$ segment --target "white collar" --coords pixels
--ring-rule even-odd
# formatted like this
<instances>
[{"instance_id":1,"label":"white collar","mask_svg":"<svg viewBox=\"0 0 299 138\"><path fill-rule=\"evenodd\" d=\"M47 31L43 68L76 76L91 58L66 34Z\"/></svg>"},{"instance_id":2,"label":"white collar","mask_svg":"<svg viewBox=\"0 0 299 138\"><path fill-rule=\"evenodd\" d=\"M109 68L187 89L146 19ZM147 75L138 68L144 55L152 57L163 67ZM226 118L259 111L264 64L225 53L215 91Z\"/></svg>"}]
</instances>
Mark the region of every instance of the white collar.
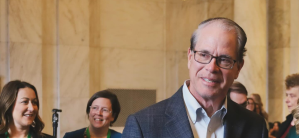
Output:
<instances>
[{"instance_id":1,"label":"white collar","mask_svg":"<svg viewBox=\"0 0 299 138\"><path fill-rule=\"evenodd\" d=\"M193 123L195 123L197 118L197 114L196 113L197 109L202 108L202 107L193 96L189 90L188 87L190 84L190 80L186 80L183 86L183 96L185 103L185 104L188 110L189 114L189 115ZM227 98L226 98L224 103L223 106L217 111L223 111L221 115L221 119L223 123L223 119L227 112ZM215 114L217 112L216 110Z\"/></svg>"}]
</instances>

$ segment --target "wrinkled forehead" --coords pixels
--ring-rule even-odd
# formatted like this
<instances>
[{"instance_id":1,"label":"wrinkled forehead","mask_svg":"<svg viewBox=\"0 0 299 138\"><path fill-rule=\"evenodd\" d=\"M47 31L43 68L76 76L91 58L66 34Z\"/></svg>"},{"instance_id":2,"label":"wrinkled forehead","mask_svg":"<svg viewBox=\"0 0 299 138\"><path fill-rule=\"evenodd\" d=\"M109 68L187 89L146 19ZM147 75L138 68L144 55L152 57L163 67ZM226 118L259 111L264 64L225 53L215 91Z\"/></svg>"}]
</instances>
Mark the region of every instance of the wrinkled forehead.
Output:
<instances>
[{"instance_id":1,"label":"wrinkled forehead","mask_svg":"<svg viewBox=\"0 0 299 138\"><path fill-rule=\"evenodd\" d=\"M199 29L196 36L195 46L194 48L198 47L199 46L205 50L213 49L216 47L209 47L212 46L217 46L219 50L220 47L222 49L220 50L226 51L225 53L226 55L228 51L230 54L230 56L237 57L238 47L237 35L234 30L228 29L222 24L218 23L213 23ZM234 55L232 54L235 53Z\"/></svg>"}]
</instances>

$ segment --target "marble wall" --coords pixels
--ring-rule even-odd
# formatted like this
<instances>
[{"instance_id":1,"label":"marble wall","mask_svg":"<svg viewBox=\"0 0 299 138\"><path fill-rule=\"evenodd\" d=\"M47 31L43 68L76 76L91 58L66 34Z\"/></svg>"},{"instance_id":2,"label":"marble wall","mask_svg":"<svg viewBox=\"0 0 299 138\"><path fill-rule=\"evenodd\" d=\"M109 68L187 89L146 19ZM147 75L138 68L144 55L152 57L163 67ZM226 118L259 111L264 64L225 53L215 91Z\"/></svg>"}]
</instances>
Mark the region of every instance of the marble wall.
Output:
<instances>
[{"instance_id":1,"label":"marble wall","mask_svg":"<svg viewBox=\"0 0 299 138\"><path fill-rule=\"evenodd\" d=\"M246 55L244 59L245 62L243 68L240 73L238 80L245 85L249 94L253 93L257 93L261 96L263 104L264 104L264 108L267 108L267 11L266 13L267 7L266 0L250 0L240 1L236 0L234 6L234 20L243 28L246 33L247 37L247 42L246 46L247 50Z\"/></svg>"},{"instance_id":2,"label":"marble wall","mask_svg":"<svg viewBox=\"0 0 299 138\"><path fill-rule=\"evenodd\" d=\"M113 89L117 88L128 89L155 89L157 93L157 102L169 97L189 78L187 66L187 51L190 45L189 41L192 33L200 22L208 18L220 16L232 19L241 25L247 33L248 41L246 46L248 50L245 60L245 64L238 79L245 85L250 93L259 93L265 106L270 114L269 121L282 121L286 114L281 114L282 110L286 111L283 97L284 90L283 81L286 75L299 71L299 40L298 16L299 2L295 0L284 1L280 0L271 1L249 0L240 1L236 0L148 0L144 1L134 0L116 0L112 1L104 0L58 0L54 1L34 0L0 0L0 75L1 87L10 80L19 79L33 83L37 88L41 103L40 114L46 124L44 131L52 135L51 108L61 108L59 131L61 138L65 132L88 126L87 117L84 112L87 101L91 95L97 91L108 88Z\"/></svg>"}]
</instances>

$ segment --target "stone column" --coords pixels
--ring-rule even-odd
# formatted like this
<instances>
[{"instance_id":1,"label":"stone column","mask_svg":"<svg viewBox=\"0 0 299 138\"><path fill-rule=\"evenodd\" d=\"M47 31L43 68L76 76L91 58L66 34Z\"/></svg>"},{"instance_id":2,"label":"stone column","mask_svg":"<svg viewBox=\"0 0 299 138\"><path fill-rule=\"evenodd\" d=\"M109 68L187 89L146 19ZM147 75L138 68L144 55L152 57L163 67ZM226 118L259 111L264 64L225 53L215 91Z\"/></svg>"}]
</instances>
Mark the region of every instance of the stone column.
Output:
<instances>
[{"instance_id":1,"label":"stone column","mask_svg":"<svg viewBox=\"0 0 299 138\"><path fill-rule=\"evenodd\" d=\"M286 76L290 74L290 0L283 0L285 1L277 0L268 1L268 75L268 88L269 106L269 112L270 116L269 121L283 121L286 114L281 114L281 113L286 105L284 104L285 90L284 79L285 81Z\"/></svg>"},{"instance_id":2,"label":"stone column","mask_svg":"<svg viewBox=\"0 0 299 138\"><path fill-rule=\"evenodd\" d=\"M247 89L249 94L256 93L260 94L262 101L264 105L264 109L267 110L267 51L267 29L266 0L234 0L234 20L243 28L247 35L247 42L246 46L247 50L248 50L244 59L245 63L240 73L238 80L245 85Z\"/></svg>"}]
</instances>

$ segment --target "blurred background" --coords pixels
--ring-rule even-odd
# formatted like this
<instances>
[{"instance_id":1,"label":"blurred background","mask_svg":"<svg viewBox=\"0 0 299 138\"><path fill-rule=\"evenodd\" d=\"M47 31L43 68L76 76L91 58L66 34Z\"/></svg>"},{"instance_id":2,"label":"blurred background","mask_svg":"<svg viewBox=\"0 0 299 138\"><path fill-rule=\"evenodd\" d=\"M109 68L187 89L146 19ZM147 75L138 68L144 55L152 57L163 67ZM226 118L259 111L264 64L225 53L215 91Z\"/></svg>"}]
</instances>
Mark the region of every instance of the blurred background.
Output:
<instances>
[{"instance_id":1,"label":"blurred background","mask_svg":"<svg viewBox=\"0 0 299 138\"><path fill-rule=\"evenodd\" d=\"M0 83L2 88L8 81L18 79L32 83L37 89L41 103L40 114L46 125L44 132L52 134L52 107L61 109L59 126L60 138L66 132L85 127L89 124L85 113L87 101L95 92L105 89L109 89L118 94L122 108L120 116L114 127L117 131L122 131L127 115L135 112L147 106L170 97L189 77L187 65L187 51L189 47L191 35L201 21L214 17L225 17L236 21L247 33L248 40L246 46L248 50L245 59L245 64L237 80L245 85L249 93L257 93L261 95L264 106L269 115L269 122L283 121L288 113L284 100L285 96L284 80L287 75L299 72L299 0L293 0L0 0Z\"/></svg>"}]
</instances>

